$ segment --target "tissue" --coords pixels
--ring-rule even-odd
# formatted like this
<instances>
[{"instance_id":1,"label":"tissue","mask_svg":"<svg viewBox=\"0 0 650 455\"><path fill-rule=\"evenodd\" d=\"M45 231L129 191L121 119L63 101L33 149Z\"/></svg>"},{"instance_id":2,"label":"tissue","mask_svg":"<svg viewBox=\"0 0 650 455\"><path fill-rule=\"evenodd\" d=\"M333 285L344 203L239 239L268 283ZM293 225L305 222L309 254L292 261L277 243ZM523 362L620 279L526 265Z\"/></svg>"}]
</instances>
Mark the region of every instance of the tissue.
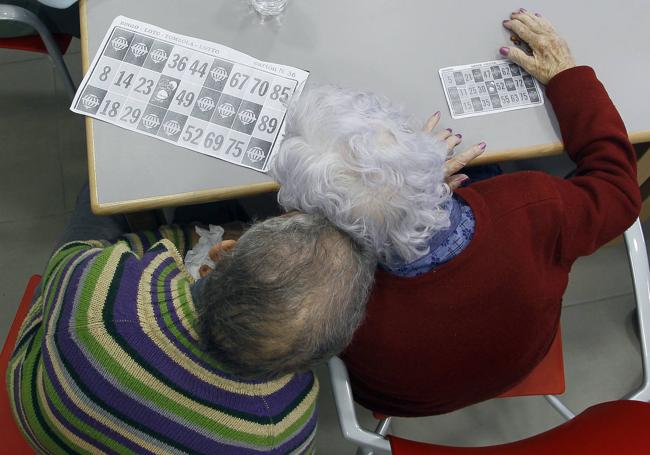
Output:
<instances>
[{"instance_id":1,"label":"tissue","mask_svg":"<svg viewBox=\"0 0 650 455\"><path fill-rule=\"evenodd\" d=\"M184 261L186 268L191 275L196 279L200 279L199 269L202 265L206 264L213 268L215 264L209 257L208 253L211 247L222 241L224 232L222 227L213 225L209 225L208 230L199 226L195 226L195 231L199 236L199 240L193 248L187 252Z\"/></svg>"}]
</instances>

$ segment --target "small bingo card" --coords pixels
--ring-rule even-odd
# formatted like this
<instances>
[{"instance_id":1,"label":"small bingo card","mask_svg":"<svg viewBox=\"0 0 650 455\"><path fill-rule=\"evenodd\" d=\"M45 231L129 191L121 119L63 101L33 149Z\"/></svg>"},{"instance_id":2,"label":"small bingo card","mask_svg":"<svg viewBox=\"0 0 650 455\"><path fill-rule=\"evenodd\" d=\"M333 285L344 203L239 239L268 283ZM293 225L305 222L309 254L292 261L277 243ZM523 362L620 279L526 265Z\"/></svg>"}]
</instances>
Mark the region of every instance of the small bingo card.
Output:
<instances>
[{"instance_id":1,"label":"small bingo card","mask_svg":"<svg viewBox=\"0 0 650 455\"><path fill-rule=\"evenodd\" d=\"M222 45L173 33L155 26L120 16L113 21L78 90L71 106L72 111L92 117L239 165L261 171L266 171L271 156L283 136L285 114L291 98L300 94L309 75L307 71L283 65L264 62Z\"/></svg>"},{"instance_id":2,"label":"small bingo card","mask_svg":"<svg viewBox=\"0 0 650 455\"><path fill-rule=\"evenodd\" d=\"M498 60L493 61L439 69L440 76L453 119L455 119L544 105L544 99L538 83L535 79L519 66L507 60Z\"/></svg>"}]
</instances>

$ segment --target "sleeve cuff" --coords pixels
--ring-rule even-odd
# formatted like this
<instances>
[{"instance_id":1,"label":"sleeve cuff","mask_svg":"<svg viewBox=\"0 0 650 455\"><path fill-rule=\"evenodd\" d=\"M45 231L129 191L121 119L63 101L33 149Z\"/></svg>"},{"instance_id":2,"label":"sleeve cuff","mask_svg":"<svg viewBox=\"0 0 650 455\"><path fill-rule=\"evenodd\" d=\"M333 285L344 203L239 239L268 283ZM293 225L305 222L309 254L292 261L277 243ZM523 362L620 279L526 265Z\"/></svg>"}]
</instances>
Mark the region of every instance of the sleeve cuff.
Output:
<instances>
[{"instance_id":1,"label":"sleeve cuff","mask_svg":"<svg viewBox=\"0 0 650 455\"><path fill-rule=\"evenodd\" d=\"M596 93L606 93L603 86L597 78L594 70L588 66L576 66L559 73L550 80L546 88L546 95L554 105L561 103L562 104L569 103L587 98L593 98Z\"/></svg>"}]
</instances>

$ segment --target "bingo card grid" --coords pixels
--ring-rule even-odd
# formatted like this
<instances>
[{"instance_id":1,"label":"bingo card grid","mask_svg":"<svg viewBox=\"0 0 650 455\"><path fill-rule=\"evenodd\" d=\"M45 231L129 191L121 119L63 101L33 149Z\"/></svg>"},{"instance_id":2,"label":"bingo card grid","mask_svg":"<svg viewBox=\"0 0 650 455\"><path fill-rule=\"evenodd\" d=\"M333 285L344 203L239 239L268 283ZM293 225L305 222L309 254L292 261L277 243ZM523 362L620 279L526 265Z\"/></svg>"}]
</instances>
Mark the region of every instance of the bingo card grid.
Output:
<instances>
[{"instance_id":1,"label":"bingo card grid","mask_svg":"<svg viewBox=\"0 0 650 455\"><path fill-rule=\"evenodd\" d=\"M284 121L288 101L295 92L299 81L224 58L217 58L197 50L115 26L101 53L91 70L91 74L74 108L78 112L212 156L256 170L264 171Z\"/></svg>"},{"instance_id":2,"label":"bingo card grid","mask_svg":"<svg viewBox=\"0 0 650 455\"><path fill-rule=\"evenodd\" d=\"M446 98L453 118L455 119L544 105L544 99L537 81L518 65L506 60L498 60L461 66L442 68L439 72Z\"/></svg>"}]
</instances>

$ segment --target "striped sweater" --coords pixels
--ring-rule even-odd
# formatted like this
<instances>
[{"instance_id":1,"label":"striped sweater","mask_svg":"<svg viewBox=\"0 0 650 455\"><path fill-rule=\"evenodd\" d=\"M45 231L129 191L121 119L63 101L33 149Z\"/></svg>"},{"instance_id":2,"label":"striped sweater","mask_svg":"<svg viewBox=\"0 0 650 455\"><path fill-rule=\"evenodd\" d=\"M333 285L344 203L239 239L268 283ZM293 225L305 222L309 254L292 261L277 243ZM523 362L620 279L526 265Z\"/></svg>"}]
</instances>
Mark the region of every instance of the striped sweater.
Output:
<instances>
[{"instance_id":1,"label":"striped sweater","mask_svg":"<svg viewBox=\"0 0 650 455\"><path fill-rule=\"evenodd\" d=\"M189 232L176 227L165 227L154 233L130 234L114 244L97 241L74 242L64 245L51 258L44 274L41 295L33 304L21 328L7 374L7 384L14 415L28 440L38 450L47 453L196 453L207 454L312 453L316 425L316 402L318 383L312 373L289 375L270 382L243 382L224 371L215 360L201 351L195 327L197 314L191 294L192 279L183 266L182 259Z\"/></svg>"}]
</instances>

